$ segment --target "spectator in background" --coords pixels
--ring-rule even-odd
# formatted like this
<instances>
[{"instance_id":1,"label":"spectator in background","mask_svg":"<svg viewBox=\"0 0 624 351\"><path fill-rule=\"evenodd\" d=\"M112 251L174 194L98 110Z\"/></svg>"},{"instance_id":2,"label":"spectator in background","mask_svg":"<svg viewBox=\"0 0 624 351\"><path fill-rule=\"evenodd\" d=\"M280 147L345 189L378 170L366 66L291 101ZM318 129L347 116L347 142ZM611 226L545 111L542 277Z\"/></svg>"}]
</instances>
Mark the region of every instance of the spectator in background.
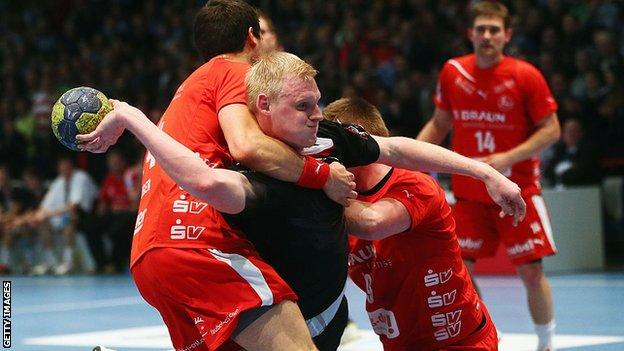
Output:
<instances>
[{"instance_id":1,"label":"spectator in background","mask_svg":"<svg viewBox=\"0 0 624 351\"><path fill-rule=\"evenodd\" d=\"M73 263L76 231L86 228L88 223L92 218L93 203L97 195L97 187L93 180L86 172L74 168L74 160L68 156L63 156L58 160L57 165L58 176L53 180L38 209L32 218L32 225L38 227L40 234L40 239L43 251L43 262L33 268L33 274L38 275L46 274L51 271L56 275L65 275L74 269ZM54 234L62 234L62 255L60 265L54 253Z\"/></svg>"},{"instance_id":2,"label":"spectator in background","mask_svg":"<svg viewBox=\"0 0 624 351\"><path fill-rule=\"evenodd\" d=\"M561 140L553 146L554 152L553 156L544 172L545 177L552 186L568 186L594 184L599 182L600 178L600 171L598 166L597 149L593 141L586 138L581 122L577 118L572 118L567 120L563 123Z\"/></svg>"},{"instance_id":3,"label":"spectator in background","mask_svg":"<svg viewBox=\"0 0 624 351\"><path fill-rule=\"evenodd\" d=\"M134 225L138 203L134 192L128 191L134 189L134 183L130 190L126 184L125 173L128 167L126 159L119 149L115 149L106 154L106 160L108 172L101 185L98 197L95 219L86 234L88 238L90 248L95 260L98 272L113 272L120 273L125 271L129 265L130 250ZM112 252L106 252L103 237L108 237L112 244Z\"/></svg>"},{"instance_id":4,"label":"spectator in background","mask_svg":"<svg viewBox=\"0 0 624 351\"><path fill-rule=\"evenodd\" d=\"M12 268L12 258L13 244L16 238L21 237L30 237L34 232L33 228L28 225L37 207L43 196L44 189L41 180L35 171L31 168L26 168L22 177L23 182L22 187L16 187L12 189L10 197L8 212L3 216L0 225L0 234L1 238L0 247L0 273L16 273ZM32 254L32 247L26 247L24 254L24 267L26 272L33 263Z\"/></svg>"},{"instance_id":5,"label":"spectator in background","mask_svg":"<svg viewBox=\"0 0 624 351\"><path fill-rule=\"evenodd\" d=\"M274 24L270 18L263 12L259 11L259 15L260 33L262 40L263 53L264 52L283 51L283 47L279 42L277 32Z\"/></svg>"}]
</instances>

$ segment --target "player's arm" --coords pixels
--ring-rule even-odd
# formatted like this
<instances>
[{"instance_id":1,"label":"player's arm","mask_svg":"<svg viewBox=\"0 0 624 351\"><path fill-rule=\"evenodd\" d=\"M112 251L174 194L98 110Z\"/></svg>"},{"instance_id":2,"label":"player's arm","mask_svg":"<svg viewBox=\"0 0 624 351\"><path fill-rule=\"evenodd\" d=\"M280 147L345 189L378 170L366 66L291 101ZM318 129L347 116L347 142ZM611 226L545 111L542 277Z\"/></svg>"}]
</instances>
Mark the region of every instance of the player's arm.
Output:
<instances>
[{"instance_id":1,"label":"player's arm","mask_svg":"<svg viewBox=\"0 0 624 351\"><path fill-rule=\"evenodd\" d=\"M452 116L451 112L439 108L435 108L434 113L432 117L426 124L423 128L418 135L416 139L422 141L428 142L436 144L440 144L448 134L452 128Z\"/></svg>"},{"instance_id":2,"label":"player's arm","mask_svg":"<svg viewBox=\"0 0 624 351\"><path fill-rule=\"evenodd\" d=\"M505 214L513 216L514 224L523 219L526 211L526 205L523 200L518 186L493 168L485 163L471 159L439 146L425 142L403 137L385 137L373 136L380 146L380 155L377 162L394 167L418 171L458 174L472 177L481 181L485 184L490 196L502 209Z\"/></svg>"},{"instance_id":3,"label":"player's arm","mask_svg":"<svg viewBox=\"0 0 624 351\"><path fill-rule=\"evenodd\" d=\"M348 232L362 239L369 240L380 240L395 234L401 233L409 229L411 224L411 218L408 211L402 203L394 199L388 198L384 198L374 203L368 203L355 200L351 204L345 211L345 215L347 222Z\"/></svg>"},{"instance_id":4,"label":"player's arm","mask_svg":"<svg viewBox=\"0 0 624 351\"><path fill-rule=\"evenodd\" d=\"M76 136L78 140L89 143L80 146L86 150L94 152L101 152L101 145L113 145L110 141L99 139L117 135L113 131L127 129L135 135L154 157L156 161L171 178L180 186L194 196L207 202L218 211L231 214L238 213L244 209L246 196L252 191L250 182L240 173L228 170L209 167L206 163L193 152L156 126L138 109L126 103L110 99L115 108L103 119L93 133Z\"/></svg>"},{"instance_id":5,"label":"player's arm","mask_svg":"<svg viewBox=\"0 0 624 351\"><path fill-rule=\"evenodd\" d=\"M230 104L220 109L218 114L220 125L225 137L231 154L237 161L254 170L287 182L300 182L304 168L304 158L284 143L268 136L263 133L246 105L240 104ZM328 179L322 187L329 198L343 205L348 205L348 200L355 197L353 177L340 163L331 163Z\"/></svg>"},{"instance_id":6,"label":"player's arm","mask_svg":"<svg viewBox=\"0 0 624 351\"><path fill-rule=\"evenodd\" d=\"M556 113L552 113L551 115L538 121L535 130L531 136L522 143L511 149L504 152L489 155L481 159L484 162L488 163L497 170L502 171L509 168L514 164L531 158L537 155L549 146L556 142L560 137L560 126Z\"/></svg>"}]
</instances>

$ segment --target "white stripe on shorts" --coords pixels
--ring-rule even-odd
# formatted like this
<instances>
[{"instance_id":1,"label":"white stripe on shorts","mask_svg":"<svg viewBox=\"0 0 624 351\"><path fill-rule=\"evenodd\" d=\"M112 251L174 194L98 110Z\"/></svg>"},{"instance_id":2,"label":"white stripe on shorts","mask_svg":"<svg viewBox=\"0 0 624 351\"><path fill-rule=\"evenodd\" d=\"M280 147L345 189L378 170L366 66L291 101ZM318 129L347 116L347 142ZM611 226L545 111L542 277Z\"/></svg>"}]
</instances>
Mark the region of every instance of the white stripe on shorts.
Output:
<instances>
[{"instance_id":1,"label":"white stripe on shorts","mask_svg":"<svg viewBox=\"0 0 624 351\"><path fill-rule=\"evenodd\" d=\"M225 263L231 267L244 279L245 279L258 295L262 301L262 306L268 306L273 305L273 300L274 300L272 292L261 271L253 263L243 256L237 254L220 252L222 251L215 249L207 249L216 259Z\"/></svg>"},{"instance_id":2,"label":"white stripe on shorts","mask_svg":"<svg viewBox=\"0 0 624 351\"><path fill-rule=\"evenodd\" d=\"M549 217L547 210L546 205L542 197L538 195L532 195L531 199L538 215L542 226L546 235L547 239L555 252L556 248L552 234L552 229Z\"/></svg>"}]
</instances>

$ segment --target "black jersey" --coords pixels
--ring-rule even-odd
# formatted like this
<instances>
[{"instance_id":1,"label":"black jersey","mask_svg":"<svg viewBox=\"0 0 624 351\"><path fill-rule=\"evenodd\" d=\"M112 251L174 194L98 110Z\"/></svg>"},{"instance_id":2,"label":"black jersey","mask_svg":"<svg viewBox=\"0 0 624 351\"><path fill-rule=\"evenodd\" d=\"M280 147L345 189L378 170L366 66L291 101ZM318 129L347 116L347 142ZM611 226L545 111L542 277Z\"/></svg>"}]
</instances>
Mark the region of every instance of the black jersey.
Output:
<instances>
[{"instance_id":1,"label":"black jersey","mask_svg":"<svg viewBox=\"0 0 624 351\"><path fill-rule=\"evenodd\" d=\"M347 264L348 246L343 207L327 197L323 191L299 187L294 184L277 180L257 172L242 171L253 185L254 195L247 199L245 210L239 214L225 216L230 223L240 228L254 245L264 260L274 268L299 296L299 305L305 319L316 316L331 304L341 292L347 277ZM358 125L344 125L328 121L322 121L319 127L317 144L305 149L303 153L322 159L338 161L347 167L365 165L375 162L379 157L379 147L376 141Z\"/></svg>"}]
</instances>

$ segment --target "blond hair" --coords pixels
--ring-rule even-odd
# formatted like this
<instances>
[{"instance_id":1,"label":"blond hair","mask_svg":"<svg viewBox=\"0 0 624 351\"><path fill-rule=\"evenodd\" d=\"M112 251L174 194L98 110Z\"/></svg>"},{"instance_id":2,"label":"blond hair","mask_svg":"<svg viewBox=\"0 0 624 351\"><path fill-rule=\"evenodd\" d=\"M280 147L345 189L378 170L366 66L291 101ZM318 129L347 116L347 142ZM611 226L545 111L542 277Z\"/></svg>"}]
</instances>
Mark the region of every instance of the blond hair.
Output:
<instances>
[{"instance_id":1,"label":"blond hair","mask_svg":"<svg viewBox=\"0 0 624 351\"><path fill-rule=\"evenodd\" d=\"M390 134L386 126L378 109L364 99L359 97L350 97L348 98L342 98L333 102L323 109L324 118L326 119L343 123L357 124L362 126L368 133L375 135L387 137Z\"/></svg>"},{"instance_id":2,"label":"blond hair","mask_svg":"<svg viewBox=\"0 0 624 351\"><path fill-rule=\"evenodd\" d=\"M256 109L256 101L259 95L264 94L268 96L269 101L273 102L277 100L282 92L282 86L284 78L289 77L293 77L307 80L311 80L315 78L317 71L312 66L293 54L285 52L272 52L262 56L255 62L246 76L245 81L247 89L247 99L248 105L254 112Z\"/></svg>"}]
</instances>

